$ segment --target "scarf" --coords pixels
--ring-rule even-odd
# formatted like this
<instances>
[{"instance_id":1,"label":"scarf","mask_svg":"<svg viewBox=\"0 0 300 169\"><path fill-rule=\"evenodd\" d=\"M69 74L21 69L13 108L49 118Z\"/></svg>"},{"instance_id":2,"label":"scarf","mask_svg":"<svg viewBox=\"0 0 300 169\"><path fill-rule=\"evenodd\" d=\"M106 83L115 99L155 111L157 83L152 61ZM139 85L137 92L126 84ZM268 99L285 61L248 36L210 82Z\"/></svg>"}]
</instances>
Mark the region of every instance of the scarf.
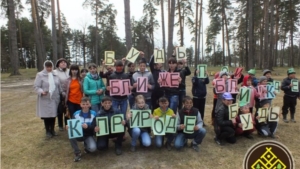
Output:
<instances>
[{"instance_id":1,"label":"scarf","mask_svg":"<svg viewBox=\"0 0 300 169\"><path fill-rule=\"evenodd\" d=\"M97 73L95 74L90 74L92 78L92 79L97 80L99 79L99 77Z\"/></svg>"},{"instance_id":2,"label":"scarf","mask_svg":"<svg viewBox=\"0 0 300 169\"><path fill-rule=\"evenodd\" d=\"M49 87L50 99L52 99L52 95L54 92L56 88L54 81L53 75L52 72L50 72L48 73L48 77Z\"/></svg>"}]
</instances>

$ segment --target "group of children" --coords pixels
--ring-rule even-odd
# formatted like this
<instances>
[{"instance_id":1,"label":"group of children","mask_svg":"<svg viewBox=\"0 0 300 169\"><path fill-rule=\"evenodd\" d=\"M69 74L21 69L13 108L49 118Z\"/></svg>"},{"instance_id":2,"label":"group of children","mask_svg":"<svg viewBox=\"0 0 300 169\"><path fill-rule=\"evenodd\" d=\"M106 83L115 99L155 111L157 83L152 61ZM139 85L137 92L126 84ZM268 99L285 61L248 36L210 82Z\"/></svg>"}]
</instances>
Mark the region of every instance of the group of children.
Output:
<instances>
[{"instance_id":1,"label":"group of children","mask_svg":"<svg viewBox=\"0 0 300 169\"><path fill-rule=\"evenodd\" d=\"M71 113L72 118L78 119L82 122L83 134L83 138L73 138L69 140L74 151L75 157L74 161L79 161L81 158L81 152L76 141L84 141L84 153L90 153L98 150L102 151L108 149L109 139L112 139L115 145L115 152L118 156L122 154L122 142L124 141L126 129L131 137L131 151L136 152L138 141L140 145L146 147L150 147L152 139L159 148L164 145L168 150L172 150L172 142L175 148L179 150L187 145L187 139L193 139L190 145L195 151L199 152L199 146L206 134L204 118L207 91L206 86L209 82L209 77L206 71L206 78L198 78L199 70L195 70L192 80L192 93L193 97L186 96L185 81L185 77L191 74L190 69L185 64L185 62L178 61L173 57L168 60L169 68L168 72L178 72L180 76L178 79L179 87L160 87L161 79L158 73L166 71L161 70L162 64L158 63L154 63L154 56L150 60L150 72L147 68L147 63L143 57L138 61L138 70L134 71L135 66L132 62L128 64L128 73L125 73L125 60L120 60L115 62L114 66L106 66L107 72L102 69L98 75L96 64L90 64L88 72L81 82L83 96L80 103L81 110L77 110ZM237 101L237 94L232 94L227 91L224 93L216 93L214 90L214 105L212 114L214 130L216 135L214 139L217 144L223 145L225 141L232 143L236 143L236 136L243 135L252 140L251 132L257 130L260 135L274 137L277 126L277 122L267 122L259 123L258 109L264 107L270 107L272 103L271 99L261 98L257 91L259 85L267 85L268 82L272 82L271 75L271 71L267 70L263 72L263 76L258 79L255 78L255 70L251 69L246 76L242 75L238 78L238 83L242 83L242 87L251 89L251 98L249 104L239 103L239 111L237 117L229 120L229 111L228 106ZM155 135L153 140L151 135L151 127L131 127L129 122L132 115L128 109L128 104L130 110L151 110L151 114L150 118L157 120L162 118L166 121L166 116L177 117L177 122L176 133L167 133L164 135ZM292 92L291 80L296 78L294 69L289 69L287 78L283 80L281 88L284 92L284 104L282 110L284 122L288 122L287 117L288 109L290 109L291 118L290 122L295 122L294 116L296 103L296 99L300 97L299 92ZM122 114L124 118L122 124L124 127L124 132L117 133L101 136L97 136L95 141L95 134L101 130L96 121L96 117L107 117L109 124L113 115ZM131 91L131 95L110 95L112 88L109 81L116 80L130 80L130 84L128 87ZM254 128L246 131L242 130L243 125L239 115L251 113ZM137 92L137 77L146 77L148 92L144 93ZM184 119L187 116L195 117L195 125L192 133L183 132L186 127ZM235 78L226 72L222 71L215 74L215 79L224 78L226 82L228 77ZM105 85L101 78L106 78L106 85ZM252 107L256 108L255 113Z\"/></svg>"}]
</instances>

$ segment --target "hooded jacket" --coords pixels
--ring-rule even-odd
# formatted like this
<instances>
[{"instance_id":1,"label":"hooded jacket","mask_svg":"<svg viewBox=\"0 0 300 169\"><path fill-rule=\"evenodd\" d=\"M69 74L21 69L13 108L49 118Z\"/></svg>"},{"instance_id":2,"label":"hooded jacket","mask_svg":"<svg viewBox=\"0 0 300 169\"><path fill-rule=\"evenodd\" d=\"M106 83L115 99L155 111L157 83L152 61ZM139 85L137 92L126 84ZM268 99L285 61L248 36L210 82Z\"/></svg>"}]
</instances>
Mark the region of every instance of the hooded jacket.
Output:
<instances>
[{"instance_id":1,"label":"hooded jacket","mask_svg":"<svg viewBox=\"0 0 300 169\"><path fill-rule=\"evenodd\" d=\"M151 72L154 80L155 86L153 90L153 92L159 92L163 93L165 91L161 88L160 87L160 86L158 82L159 77L159 73L161 72L165 72L161 70L159 70L154 68L154 56L152 55L150 59L150 64L149 62L150 70Z\"/></svg>"},{"instance_id":2,"label":"hooded jacket","mask_svg":"<svg viewBox=\"0 0 300 169\"><path fill-rule=\"evenodd\" d=\"M206 78L199 78L196 76L195 75L192 79L192 93L194 98L205 98L207 94L207 90L206 85L209 84L209 79L208 75Z\"/></svg>"},{"instance_id":3,"label":"hooded jacket","mask_svg":"<svg viewBox=\"0 0 300 169\"><path fill-rule=\"evenodd\" d=\"M223 127L228 126L233 127L232 121L230 120L229 119L229 113L228 106L227 106L222 103L222 104L218 109L216 112L215 118L216 122L215 124L219 127Z\"/></svg>"},{"instance_id":4,"label":"hooded jacket","mask_svg":"<svg viewBox=\"0 0 300 169\"><path fill-rule=\"evenodd\" d=\"M141 72L142 71L138 71L134 73L132 77L132 83L137 83L137 78L140 77L147 77L148 79L148 84L151 85L151 89L150 90L147 86L148 90L148 92L146 93L142 93L136 92L136 89L138 88L134 88L133 91L135 94L136 95L143 95L146 100L150 100L151 98L152 92L155 87L155 83L152 75L149 71Z\"/></svg>"},{"instance_id":5,"label":"hooded jacket","mask_svg":"<svg viewBox=\"0 0 300 169\"><path fill-rule=\"evenodd\" d=\"M86 94L91 99L91 103L92 105L99 104L104 96L105 88L105 86L103 82L101 77L96 78L98 79L93 79L92 75L89 73L88 72L84 80L83 87L84 94ZM95 92L100 89L104 90L103 91L101 95L99 95Z\"/></svg>"},{"instance_id":6,"label":"hooded jacket","mask_svg":"<svg viewBox=\"0 0 300 169\"><path fill-rule=\"evenodd\" d=\"M291 87L289 86L291 83L292 78L291 80L288 76L287 78L283 79L281 86L281 90L283 90L285 95L292 97L300 97L300 92L292 92ZM298 91L300 91L300 84L298 84L299 88ZM297 78L294 79L298 80ZM298 82L300 83L299 80Z\"/></svg>"},{"instance_id":7,"label":"hooded jacket","mask_svg":"<svg viewBox=\"0 0 300 169\"><path fill-rule=\"evenodd\" d=\"M163 87L164 91L165 89L165 94L168 95L178 95L179 93L179 89L181 88L177 87L179 88L173 87ZM179 72L181 79L183 79L183 75L184 74L180 73L180 70L176 68L173 73L178 72ZM170 70L167 72L172 72Z\"/></svg>"},{"instance_id":8,"label":"hooded jacket","mask_svg":"<svg viewBox=\"0 0 300 169\"><path fill-rule=\"evenodd\" d=\"M96 116L96 112L92 110L91 109L88 113L88 117L86 118L84 118L82 110L79 110L75 112L72 118L75 119L79 119L81 122L81 124L86 123L88 127L85 130L83 127L83 135L86 136L93 136L94 134L94 126L92 126L92 123Z\"/></svg>"}]
</instances>

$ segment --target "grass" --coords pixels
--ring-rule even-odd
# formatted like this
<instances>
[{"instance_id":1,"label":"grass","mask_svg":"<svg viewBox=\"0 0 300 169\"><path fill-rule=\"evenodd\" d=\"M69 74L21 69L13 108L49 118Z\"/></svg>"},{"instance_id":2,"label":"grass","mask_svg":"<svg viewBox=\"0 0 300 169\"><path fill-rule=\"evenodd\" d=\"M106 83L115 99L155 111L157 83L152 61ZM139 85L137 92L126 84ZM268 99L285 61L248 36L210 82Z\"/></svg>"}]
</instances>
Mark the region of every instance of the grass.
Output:
<instances>
[{"instance_id":1,"label":"grass","mask_svg":"<svg viewBox=\"0 0 300 169\"><path fill-rule=\"evenodd\" d=\"M1 74L3 82L1 92L1 167L5 168L87 168L151 168L155 169L160 168L190 168L213 169L240 169L242 165L244 155L251 146L259 141L271 139L257 136L255 131L254 141L239 137L237 143L233 145L226 144L226 146L220 147L213 142L214 132L211 123L210 115L212 108L212 103L213 97L211 84L207 85L208 91L204 121L207 125L207 134L200 147L200 152L196 153L190 148L186 148L180 152L173 150L169 152L165 148L161 149L157 149L153 144L150 148L144 148L138 147L135 153L130 152L130 136L123 144L123 155L119 156L115 156L112 142L110 142L110 149L105 152L98 152L91 154L84 154L81 161L77 163L73 163L73 153L67 135L67 131L59 132L59 136L53 138L49 140L45 139L45 135L43 123L35 114L36 94L32 91L32 87L25 86L17 88L9 88L4 86L10 83L21 83L25 80L31 79L32 83L36 73L36 69L20 69L22 75L18 77L10 77L6 74ZM287 146L294 156L296 166L300 166L299 134L300 124L300 107L298 102L296 117L297 123L284 123L280 120L276 135L280 138L276 140ZM281 80L286 77L286 73L287 68L275 68L275 72L280 75L272 75L275 80ZM282 92L273 100L274 106L282 106L283 93ZM191 96L191 76L186 78L187 86L187 94ZM216 68L209 68L208 71L219 71L220 67ZM257 70L257 77L261 76L261 71ZM83 144L79 144L80 147L83 151ZM296 72L300 72L297 68Z\"/></svg>"}]
</instances>

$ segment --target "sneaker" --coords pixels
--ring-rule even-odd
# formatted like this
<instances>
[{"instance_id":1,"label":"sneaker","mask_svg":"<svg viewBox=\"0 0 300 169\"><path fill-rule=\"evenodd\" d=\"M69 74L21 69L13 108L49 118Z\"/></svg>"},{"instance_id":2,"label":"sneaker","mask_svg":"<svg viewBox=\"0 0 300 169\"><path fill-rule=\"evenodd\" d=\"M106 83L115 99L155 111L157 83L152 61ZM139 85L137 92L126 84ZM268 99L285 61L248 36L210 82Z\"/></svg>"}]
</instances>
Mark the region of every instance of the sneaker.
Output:
<instances>
[{"instance_id":1,"label":"sneaker","mask_svg":"<svg viewBox=\"0 0 300 169\"><path fill-rule=\"evenodd\" d=\"M81 160L81 153L79 152L80 153L75 153L74 163L75 162L77 162Z\"/></svg>"},{"instance_id":2,"label":"sneaker","mask_svg":"<svg viewBox=\"0 0 300 169\"><path fill-rule=\"evenodd\" d=\"M293 123L295 123L297 122L293 119L289 120Z\"/></svg>"},{"instance_id":3,"label":"sneaker","mask_svg":"<svg viewBox=\"0 0 300 169\"><path fill-rule=\"evenodd\" d=\"M219 145L224 145L224 143L216 137L215 136L214 141Z\"/></svg>"},{"instance_id":4,"label":"sneaker","mask_svg":"<svg viewBox=\"0 0 300 169\"><path fill-rule=\"evenodd\" d=\"M136 147L135 146L131 146L130 150L132 151L130 152L135 152L136 151Z\"/></svg>"},{"instance_id":5,"label":"sneaker","mask_svg":"<svg viewBox=\"0 0 300 169\"><path fill-rule=\"evenodd\" d=\"M51 132L47 131L49 132L46 132L46 138L52 138L53 134L52 136Z\"/></svg>"},{"instance_id":6,"label":"sneaker","mask_svg":"<svg viewBox=\"0 0 300 169\"><path fill-rule=\"evenodd\" d=\"M59 127L59 131L64 131L63 127Z\"/></svg>"},{"instance_id":7,"label":"sneaker","mask_svg":"<svg viewBox=\"0 0 300 169\"><path fill-rule=\"evenodd\" d=\"M170 143L166 143L166 145L165 145L168 151L171 151L172 147Z\"/></svg>"},{"instance_id":8,"label":"sneaker","mask_svg":"<svg viewBox=\"0 0 300 169\"><path fill-rule=\"evenodd\" d=\"M122 152L121 148L116 148L115 151L116 155L121 155L122 153Z\"/></svg>"},{"instance_id":9,"label":"sneaker","mask_svg":"<svg viewBox=\"0 0 300 169\"><path fill-rule=\"evenodd\" d=\"M283 120L285 123L289 123L289 122L285 117Z\"/></svg>"},{"instance_id":10,"label":"sneaker","mask_svg":"<svg viewBox=\"0 0 300 169\"><path fill-rule=\"evenodd\" d=\"M245 137L249 139L253 139L253 136L249 134L248 135L244 135Z\"/></svg>"},{"instance_id":11,"label":"sneaker","mask_svg":"<svg viewBox=\"0 0 300 169\"><path fill-rule=\"evenodd\" d=\"M200 150L197 144L193 144L192 142L192 147L196 152L200 152L198 151Z\"/></svg>"}]
</instances>

